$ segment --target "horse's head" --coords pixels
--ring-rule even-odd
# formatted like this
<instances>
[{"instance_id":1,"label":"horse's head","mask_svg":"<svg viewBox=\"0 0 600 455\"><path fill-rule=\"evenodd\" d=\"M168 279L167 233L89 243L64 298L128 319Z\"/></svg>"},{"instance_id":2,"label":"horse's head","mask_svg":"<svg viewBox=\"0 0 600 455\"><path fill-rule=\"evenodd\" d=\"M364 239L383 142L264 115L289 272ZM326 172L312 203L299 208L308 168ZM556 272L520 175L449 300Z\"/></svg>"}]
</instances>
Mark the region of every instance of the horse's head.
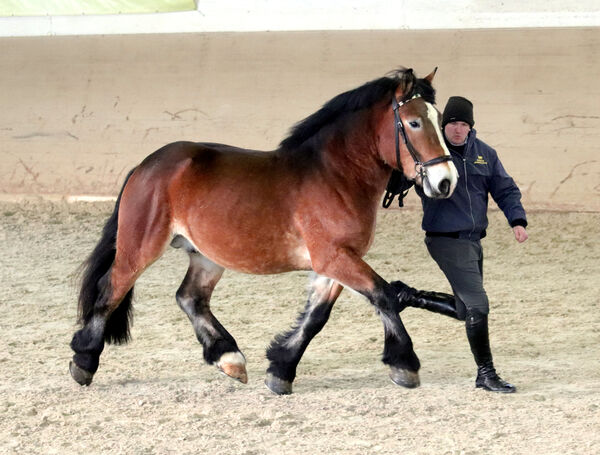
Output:
<instances>
[{"instance_id":1,"label":"horse's head","mask_svg":"<svg viewBox=\"0 0 600 455\"><path fill-rule=\"evenodd\" d=\"M458 174L444 141L441 129L441 115L434 105L434 96L435 92L431 84L437 68L424 79L417 79L411 69L401 72L400 82L394 94L391 108L394 118L395 130L394 134L395 150L394 167L401 169L407 178L413 180L422 187L426 196L434 198L447 198L453 193L458 179Z\"/></svg>"}]
</instances>

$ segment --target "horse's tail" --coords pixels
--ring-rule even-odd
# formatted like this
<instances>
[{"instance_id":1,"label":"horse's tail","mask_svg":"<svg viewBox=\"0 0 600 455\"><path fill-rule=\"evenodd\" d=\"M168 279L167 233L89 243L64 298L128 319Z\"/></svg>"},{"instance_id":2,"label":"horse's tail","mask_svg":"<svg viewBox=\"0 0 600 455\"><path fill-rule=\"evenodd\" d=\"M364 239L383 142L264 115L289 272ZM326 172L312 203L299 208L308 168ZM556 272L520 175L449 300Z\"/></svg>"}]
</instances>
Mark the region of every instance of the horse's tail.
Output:
<instances>
[{"instance_id":1,"label":"horse's tail","mask_svg":"<svg viewBox=\"0 0 600 455\"><path fill-rule=\"evenodd\" d=\"M113 212L106 222L100 239L91 254L81 266L80 272L81 276L81 286L78 301L78 318L80 323L87 324L93 315L95 305L103 305L99 300L107 298L110 291L110 279L109 272L116 256L116 241L118 222L118 215L121 197L124 189L135 168L128 173L118 196ZM106 342L117 344L126 343L130 337L130 321L132 317L133 287L126 295L118 306L109 317L105 324L104 338Z\"/></svg>"}]
</instances>

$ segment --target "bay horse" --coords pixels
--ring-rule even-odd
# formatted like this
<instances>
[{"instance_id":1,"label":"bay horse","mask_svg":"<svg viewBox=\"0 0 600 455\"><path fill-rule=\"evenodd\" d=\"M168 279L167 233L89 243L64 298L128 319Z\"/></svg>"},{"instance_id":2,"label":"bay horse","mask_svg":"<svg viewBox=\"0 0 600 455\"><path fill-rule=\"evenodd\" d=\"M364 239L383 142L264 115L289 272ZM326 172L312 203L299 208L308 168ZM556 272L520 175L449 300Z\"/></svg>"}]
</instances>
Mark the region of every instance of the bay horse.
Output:
<instances>
[{"instance_id":1,"label":"bay horse","mask_svg":"<svg viewBox=\"0 0 600 455\"><path fill-rule=\"evenodd\" d=\"M435 91L432 86L435 70L422 80L411 69L400 69L333 98L320 109L296 125L275 151L262 152L213 143L174 142L151 154L128 174L98 243L84 265L78 303L78 317L82 326L73 336L71 346L75 353L69 367L72 376L80 385L91 385L105 342L121 344L128 341L134 283L144 270L162 255L168 245L185 250L189 256L189 267L175 299L192 323L206 362L243 383L247 383L246 362L234 339L212 314L209 304L213 290L226 268L251 274L271 274L300 270L313 271L306 306L291 330L276 337L266 351L269 362L265 383L274 394L291 394L298 364L311 339L323 328L344 285L367 297L382 319L385 337L382 361L390 367L391 380L410 389L419 385L419 361L400 317L397 291L362 259L373 241L378 205L393 168L402 170L406 176L422 186L427 197L449 198L457 182L457 173L441 135L440 114L434 106Z\"/></svg>"}]
</instances>

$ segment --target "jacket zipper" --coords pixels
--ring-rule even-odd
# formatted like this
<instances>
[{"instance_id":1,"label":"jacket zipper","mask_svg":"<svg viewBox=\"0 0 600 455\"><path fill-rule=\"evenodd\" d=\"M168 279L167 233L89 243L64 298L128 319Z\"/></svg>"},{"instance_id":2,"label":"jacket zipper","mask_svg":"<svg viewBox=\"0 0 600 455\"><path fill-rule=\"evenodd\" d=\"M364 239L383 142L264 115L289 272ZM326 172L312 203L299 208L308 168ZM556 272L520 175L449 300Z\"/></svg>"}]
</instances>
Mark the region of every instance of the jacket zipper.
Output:
<instances>
[{"instance_id":1,"label":"jacket zipper","mask_svg":"<svg viewBox=\"0 0 600 455\"><path fill-rule=\"evenodd\" d=\"M469 239L471 239L471 235L474 233L475 227L475 222L472 205L472 201L470 193L468 187L468 177L466 163L466 158L464 157L462 158L463 162L463 166L465 178L465 187L469 202L470 214L472 222L472 228L469 234ZM465 156L466 154L466 149L465 151Z\"/></svg>"}]
</instances>

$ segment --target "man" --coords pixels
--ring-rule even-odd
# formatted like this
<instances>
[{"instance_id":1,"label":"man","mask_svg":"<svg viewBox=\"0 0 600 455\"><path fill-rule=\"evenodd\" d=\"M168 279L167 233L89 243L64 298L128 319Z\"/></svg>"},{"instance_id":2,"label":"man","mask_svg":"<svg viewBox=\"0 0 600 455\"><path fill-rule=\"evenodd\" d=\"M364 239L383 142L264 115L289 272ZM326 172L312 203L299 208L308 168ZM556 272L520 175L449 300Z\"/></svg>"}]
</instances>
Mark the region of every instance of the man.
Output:
<instances>
[{"instance_id":1,"label":"man","mask_svg":"<svg viewBox=\"0 0 600 455\"><path fill-rule=\"evenodd\" d=\"M480 240L486 236L488 199L489 193L504 213L514 233L515 239L520 243L528 239L526 214L521 202L521 194L513 179L506 172L499 159L495 150L477 138L474 124L472 103L464 97L452 96L443 111L442 126L445 141L459 174L459 181L453 195L447 199L432 199L425 197L421 189L416 189L422 201L423 211L422 227L426 232L425 243L430 254L443 272L451 285L454 295L415 290L398 281L393 283L398 291L401 304L425 309L450 316L465 322L467 336L477 367L476 387L495 392L511 393L516 391L516 387L502 380L496 372L493 364L489 341L488 326L489 303L483 284L483 254Z\"/></svg>"}]
</instances>

